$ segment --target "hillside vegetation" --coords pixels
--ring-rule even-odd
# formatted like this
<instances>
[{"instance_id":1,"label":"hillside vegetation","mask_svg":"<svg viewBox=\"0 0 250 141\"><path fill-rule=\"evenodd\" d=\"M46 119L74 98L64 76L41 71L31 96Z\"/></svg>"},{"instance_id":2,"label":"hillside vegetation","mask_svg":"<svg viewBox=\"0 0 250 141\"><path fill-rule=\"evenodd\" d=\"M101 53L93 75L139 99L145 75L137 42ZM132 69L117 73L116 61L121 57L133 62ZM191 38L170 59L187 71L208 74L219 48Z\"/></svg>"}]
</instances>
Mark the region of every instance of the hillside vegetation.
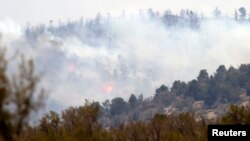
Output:
<instances>
[{"instance_id":1,"label":"hillside vegetation","mask_svg":"<svg viewBox=\"0 0 250 141\"><path fill-rule=\"evenodd\" d=\"M75 22L63 23L59 21L58 26L51 20L49 27L43 24L36 26L28 26L23 32L24 34L10 45L10 49L20 49L24 55L13 57L14 65L10 65L4 49L0 49L0 141L185 141L207 141L207 124L250 124L250 64L242 64L237 67L226 68L227 65L220 65L213 74L208 74L206 69L200 70L198 76L192 80L188 81L175 80L171 86L160 85L150 97L145 97L140 93L124 93L134 88L140 89L144 92L150 90L156 82L166 82L161 80L174 74L178 67L170 73L171 69L166 69L173 67L184 59L191 62L208 55L212 55L212 59L208 57L207 60L213 63L213 54L226 48L228 44L224 44L224 39L220 43L213 39L207 42L214 42L211 47L223 44L223 48L209 50L211 54L203 54L204 49L207 43L203 43L206 39L214 37L217 28L213 29L213 34L204 36L208 28L204 23L215 22L223 22L222 26L229 26L221 31L227 31L231 26L242 27L240 31L247 31L250 21L245 8L241 7L231 18L221 14L220 10L216 8L214 12L214 18L207 18L191 10L181 10L179 15L167 10L162 14L150 9L146 12L140 12L137 17L127 18L124 14L116 18L99 14L93 19L87 20L81 19ZM107 83L107 93L120 95L129 94L129 98L116 97L110 100L108 99L100 103L86 100L81 106L69 107L61 111L49 111L40 118L37 124L31 125L32 117L44 103L44 90L39 87L39 79L34 68L34 64L38 64L38 71L45 69L45 82L53 93L49 108L53 108L58 104L56 100L67 103L68 101L77 105L80 93L93 97L101 93L103 83ZM232 44L233 48L228 49L233 52L238 52L237 57L247 58L242 52L248 53L247 45L242 45L243 50L237 50L238 45ZM230 40L239 35L240 39L230 42L238 43L241 39L240 32L234 30L220 35L240 33L225 39ZM142 26L141 31L151 29L144 38L144 31L136 36L131 36L137 28ZM191 35L203 38L188 38L178 45L181 38ZM186 41L192 40L197 41L202 39L200 44L196 42L185 47ZM157 36L149 42L161 29L165 29L164 36ZM182 53L187 51L192 59L187 59L185 55L179 58ZM192 51L203 45L198 56ZM117 83L116 91L112 91L111 82ZM25 54L34 57L34 61L25 59ZM145 55L141 55L146 49L152 49ZM231 64L222 58L217 60ZM162 60L171 60L168 62L157 63ZM167 48L173 48L173 55ZM134 37L138 39L130 42ZM15 61L18 57L22 61ZM185 74L191 74L188 70ZM208 62L203 60L199 63ZM127 27L129 32L123 27ZM160 41L158 45L154 43ZM185 72L186 68L181 70Z\"/></svg>"},{"instance_id":2,"label":"hillside vegetation","mask_svg":"<svg viewBox=\"0 0 250 141\"><path fill-rule=\"evenodd\" d=\"M228 111L221 118L210 120L204 118L188 112L182 112L178 114L173 114L169 115L163 114L158 114L154 115L152 119L147 122L139 121L131 121L126 124L122 124L114 128L104 128L99 124L97 119L100 114L100 107L94 103L87 103L83 106L77 107L71 107L63 111L61 116L58 114L52 111L46 114L40 121L39 125L35 127L29 127L25 129L19 140L24 141L53 141L57 140L64 141L169 141L207 141L207 124L250 124L250 107L242 107L234 105L229 106Z\"/></svg>"},{"instance_id":3,"label":"hillside vegetation","mask_svg":"<svg viewBox=\"0 0 250 141\"><path fill-rule=\"evenodd\" d=\"M155 94L152 98L143 99L143 95L136 96L132 94L127 102L120 97L112 99L111 101L107 100L103 102L101 118L100 120L103 125L108 127L111 126L117 126L123 123L131 121L147 121L153 118L155 114L159 113L164 114L172 114L182 112L191 112L206 118L216 118L226 113L225 109L227 108L229 104L245 105L249 104L250 100L250 64L242 64L237 69L233 67L226 69L224 65L219 66L215 73L209 76L206 70L201 70L197 78L187 82L179 81L175 81L170 89L167 86L163 85L156 89Z\"/></svg>"}]
</instances>

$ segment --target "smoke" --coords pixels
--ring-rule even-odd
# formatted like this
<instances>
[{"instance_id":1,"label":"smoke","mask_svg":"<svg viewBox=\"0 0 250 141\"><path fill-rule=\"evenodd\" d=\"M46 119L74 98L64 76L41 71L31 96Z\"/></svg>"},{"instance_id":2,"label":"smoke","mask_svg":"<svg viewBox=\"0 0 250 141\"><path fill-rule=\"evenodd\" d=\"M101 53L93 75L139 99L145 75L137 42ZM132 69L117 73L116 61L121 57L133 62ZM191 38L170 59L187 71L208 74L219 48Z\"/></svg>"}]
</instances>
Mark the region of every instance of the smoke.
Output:
<instances>
[{"instance_id":1,"label":"smoke","mask_svg":"<svg viewBox=\"0 0 250 141\"><path fill-rule=\"evenodd\" d=\"M4 20L0 22L0 45L4 45L8 46L14 41L18 39L22 34L21 30L21 26L20 26L13 21L9 19L4 19Z\"/></svg>"},{"instance_id":2,"label":"smoke","mask_svg":"<svg viewBox=\"0 0 250 141\"><path fill-rule=\"evenodd\" d=\"M170 86L176 80L188 81L195 78L201 69L207 69L210 74L213 74L218 66L222 64L228 67L232 66L236 67L243 63L250 63L249 55L250 51L249 43L250 39L250 25L246 22L238 22L230 18L210 19L202 19L198 29L177 26L168 27L160 21L147 19L129 18L123 17L102 24L102 26L97 26L90 28L96 32L90 32L86 29L69 33L65 31L61 34L52 30L34 34L28 37L24 29L17 25L1 22L0 25L0 30L2 37L2 43L7 45L9 52L14 52L14 50L18 50L23 53L29 58L33 58L36 64L37 73L42 75L42 85L48 90L51 103L49 108L53 108L62 106L77 105L83 104L84 99L102 101L116 97L122 97L127 99L131 93L137 94L142 94L146 97L153 96L156 88L163 84Z\"/></svg>"}]
</instances>

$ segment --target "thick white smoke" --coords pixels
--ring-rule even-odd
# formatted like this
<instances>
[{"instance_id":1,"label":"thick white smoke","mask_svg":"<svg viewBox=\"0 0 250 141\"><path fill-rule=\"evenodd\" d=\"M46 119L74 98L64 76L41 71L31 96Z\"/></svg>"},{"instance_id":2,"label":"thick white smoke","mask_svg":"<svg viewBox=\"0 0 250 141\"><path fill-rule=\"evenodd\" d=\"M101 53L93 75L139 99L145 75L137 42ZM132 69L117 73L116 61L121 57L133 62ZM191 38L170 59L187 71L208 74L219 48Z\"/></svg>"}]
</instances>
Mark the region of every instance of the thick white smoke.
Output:
<instances>
[{"instance_id":1,"label":"thick white smoke","mask_svg":"<svg viewBox=\"0 0 250 141\"><path fill-rule=\"evenodd\" d=\"M102 39L92 39L93 44L85 43L75 36L60 37L48 32L41 34L32 42L25 37L24 33L20 27L0 22L0 30L2 37L2 43L7 45L8 51L12 52L17 49L35 60L38 73L42 75L42 83L49 92L49 99L54 102L51 106L62 105L66 106L83 104L85 98L90 100L101 101L119 96L127 99L131 93L142 94L146 97L153 96L155 89L164 84L170 86L174 80L182 80L187 81L195 78L201 69L207 69L210 74L214 73L217 67L222 64L236 67L241 64L250 62L249 56L250 52L249 41L250 43L250 24L237 22L231 19L205 19L201 21L199 29L181 28L177 26L171 27L167 27L158 21L131 19L124 18L108 23L105 30L115 35L115 38L107 35Z\"/></svg>"}]
</instances>

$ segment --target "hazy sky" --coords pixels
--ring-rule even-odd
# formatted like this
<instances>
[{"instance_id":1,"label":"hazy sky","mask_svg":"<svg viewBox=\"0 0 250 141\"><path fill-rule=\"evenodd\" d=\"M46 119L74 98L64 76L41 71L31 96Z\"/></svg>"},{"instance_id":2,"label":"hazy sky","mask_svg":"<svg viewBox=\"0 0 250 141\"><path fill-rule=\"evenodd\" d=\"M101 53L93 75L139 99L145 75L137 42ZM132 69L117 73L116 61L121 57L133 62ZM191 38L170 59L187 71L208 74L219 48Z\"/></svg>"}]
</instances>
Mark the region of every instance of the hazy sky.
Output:
<instances>
[{"instance_id":1,"label":"hazy sky","mask_svg":"<svg viewBox=\"0 0 250 141\"><path fill-rule=\"evenodd\" d=\"M161 12L166 9L170 9L177 13L179 12L181 8L187 8L192 9L200 13L202 11L205 15L209 16L212 10L216 7L220 8L225 15L226 12L229 16L233 14L234 10L242 6L246 7L246 9L250 9L250 0L0 0L0 21L6 19L11 19L20 24L25 25L28 21L33 24L41 23L46 23L51 19L56 21L60 19L64 21L70 20L79 19L81 16L86 17L91 17L95 16L97 12L101 12L104 15L109 12L112 15L119 15L124 9L128 13L137 13L139 9L144 9L152 8Z\"/></svg>"}]
</instances>

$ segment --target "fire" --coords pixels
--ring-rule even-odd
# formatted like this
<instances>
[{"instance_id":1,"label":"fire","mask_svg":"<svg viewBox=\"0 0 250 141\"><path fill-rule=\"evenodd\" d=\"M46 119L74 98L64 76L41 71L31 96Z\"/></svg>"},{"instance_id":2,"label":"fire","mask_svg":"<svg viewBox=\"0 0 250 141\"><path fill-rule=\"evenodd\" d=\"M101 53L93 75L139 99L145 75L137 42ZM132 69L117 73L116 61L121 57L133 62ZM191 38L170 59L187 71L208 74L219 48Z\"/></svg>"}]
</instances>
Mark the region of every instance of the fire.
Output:
<instances>
[{"instance_id":1,"label":"fire","mask_svg":"<svg viewBox=\"0 0 250 141\"><path fill-rule=\"evenodd\" d=\"M105 86L104 84L103 91L106 93L111 93L113 89L113 88L110 84L106 84Z\"/></svg>"}]
</instances>

